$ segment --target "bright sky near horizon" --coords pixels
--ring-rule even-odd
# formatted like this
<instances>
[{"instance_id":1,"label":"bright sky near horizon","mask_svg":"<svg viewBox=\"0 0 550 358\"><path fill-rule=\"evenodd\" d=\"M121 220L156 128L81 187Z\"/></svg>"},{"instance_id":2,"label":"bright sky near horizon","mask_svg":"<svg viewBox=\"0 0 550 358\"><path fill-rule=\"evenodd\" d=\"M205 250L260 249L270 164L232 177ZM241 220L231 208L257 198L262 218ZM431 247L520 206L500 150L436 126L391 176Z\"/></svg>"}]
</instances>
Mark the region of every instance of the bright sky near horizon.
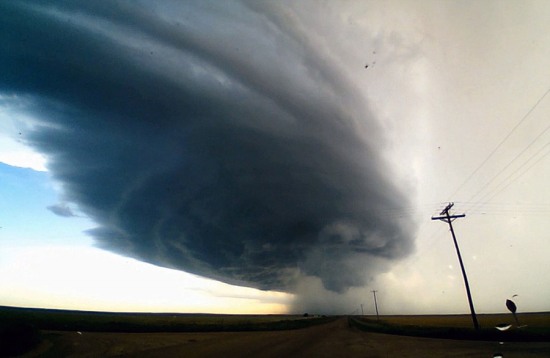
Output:
<instances>
[{"instance_id":1,"label":"bright sky near horizon","mask_svg":"<svg viewBox=\"0 0 550 358\"><path fill-rule=\"evenodd\" d=\"M0 305L117 311L255 313L313 312L332 313L373 312L371 289L376 291L380 313L469 313L468 304L452 238L445 223L431 220L450 201L455 202L452 213L467 215L453 222L469 279L477 312L503 312L505 300L517 294L518 311L549 311L550 290L550 233L546 227L550 210L550 70L549 3L545 1L435 1L254 3L243 1L186 5L120 2L120 6L31 2L25 5L1 4L0 67L10 75L0 81ZM47 26L62 37L23 42L38 36L37 26ZM123 90L126 103L111 99ZM52 53L41 46L51 40Z\"/></svg>"},{"instance_id":2,"label":"bright sky near horizon","mask_svg":"<svg viewBox=\"0 0 550 358\"><path fill-rule=\"evenodd\" d=\"M58 202L62 196L47 173L18 167L32 164L25 160L19 160L12 166L0 164L0 194L3 225L0 231L2 238L0 245L0 265L1 305L29 307L106 311L171 312L198 312L285 313L290 296L283 293L262 291L230 285L174 270L163 268L111 253L94 247L92 238L82 232L95 226L88 218L76 216L69 219L55 215L47 208Z\"/></svg>"}]
</instances>

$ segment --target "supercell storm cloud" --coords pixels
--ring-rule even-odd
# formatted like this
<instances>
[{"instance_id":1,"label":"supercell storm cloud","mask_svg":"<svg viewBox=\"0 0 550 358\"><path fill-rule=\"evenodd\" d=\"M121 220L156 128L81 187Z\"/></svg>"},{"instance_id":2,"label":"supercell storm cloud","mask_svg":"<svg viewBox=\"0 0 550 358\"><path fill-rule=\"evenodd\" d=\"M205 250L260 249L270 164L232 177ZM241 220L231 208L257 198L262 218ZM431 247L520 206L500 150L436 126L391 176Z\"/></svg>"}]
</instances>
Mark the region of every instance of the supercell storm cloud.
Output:
<instances>
[{"instance_id":1,"label":"supercell storm cloud","mask_svg":"<svg viewBox=\"0 0 550 358\"><path fill-rule=\"evenodd\" d=\"M25 142L48 156L50 172L63 186L66 197L99 224L91 233L101 247L144 261L234 283L260 288L292 291L300 276L318 277L326 288L340 293L350 287L363 285L366 276L378 273L380 260L401 258L412 250L411 223L397 221L378 210L408 203L403 189L396 185L382 156L385 144L381 126L354 87L342 75L327 51L303 26L289 7L233 1L193 2L51 2L31 2L3 2L0 6L0 92L2 100L18 103L35 122L22 130Z\"/></svg>"}]
</instances>

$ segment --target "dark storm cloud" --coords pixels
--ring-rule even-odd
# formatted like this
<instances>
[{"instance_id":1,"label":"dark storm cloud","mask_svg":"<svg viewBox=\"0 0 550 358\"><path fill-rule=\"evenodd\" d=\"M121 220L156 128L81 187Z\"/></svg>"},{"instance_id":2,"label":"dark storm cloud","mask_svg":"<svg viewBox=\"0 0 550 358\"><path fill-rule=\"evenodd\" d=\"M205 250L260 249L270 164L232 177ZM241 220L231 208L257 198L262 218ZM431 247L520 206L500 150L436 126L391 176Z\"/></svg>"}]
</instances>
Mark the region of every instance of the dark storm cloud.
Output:
<instances>
[{"instance_id":1,"label":"dark storm cloud","mask_svg":"<svg viewBox=\"0 0 550 358\"><path fill-rule=\"evenodd\" d=\"M317 276L329 290L341 291L364 283L364 273L376 274L378 258L393 259L406 255L411 247L410 228L377 210L406 203L402 189L394 185L380 154L385 143L375 118L363 105L354 88L341 77L324 52L317 49L297 21L280 8L236 2L181 2L140 5L134 2L91 2L19 3L3 2L0 6L0 65L3 70L0 92L28 100L28 112L41 122L26 139L49 158L49 169L63 185L66 195L101 226L91 232L102 247L156 264L183 269L193 273L265 289L292 290L299 276Z\"/></svg>"},{"instance_id":2,"label":"dark storm cloud","mask_svg":"<svg viewBox=\"0 0 550 358\"><path fill-rule=\"evenodd\" d=\"M57 204L49 206L46 208L56 215L63 217L75 217L78 215L75 215L71 208L65 205L61 204Z\"/></svg>"}]
</instances>

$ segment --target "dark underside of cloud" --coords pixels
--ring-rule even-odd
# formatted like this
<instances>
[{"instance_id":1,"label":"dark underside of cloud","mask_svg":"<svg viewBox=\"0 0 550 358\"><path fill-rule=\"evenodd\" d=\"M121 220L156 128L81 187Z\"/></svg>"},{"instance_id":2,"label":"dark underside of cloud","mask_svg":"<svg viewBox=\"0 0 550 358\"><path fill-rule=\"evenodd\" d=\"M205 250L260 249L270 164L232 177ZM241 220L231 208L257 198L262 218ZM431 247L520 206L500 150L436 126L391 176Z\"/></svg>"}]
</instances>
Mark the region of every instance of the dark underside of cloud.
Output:
<instances>
[{"instance_id":1,"label":"dark underside of cloud","mask_svg":"<svg viewBox=\"0 0 550 358\"><path fill-rule=\"evenodd\" d=\"M338 68L285 10L238 2L196 2L152 3L82 1L50 4L41 1L0 3L0 93L4 101L18 102L36 122L23 133L28 143L47 155L51 172L63 185L67 198L98 223L99 227L91 232L101 247L152 263L227 281L265 289L293 290L297 276L317 276L327 289L340 292L364 284L364 272L377 273L378 259L390 260L404 256L412 249L409 224L384 215L380 208L394 207L407 201L402 189L396 186L381 155L385 142L381 128L351 84L339 75Z\"/></svg>"},{"instance_id":2,"label":"dark underside of cloud","mask_svg":"<svg viewBox=\"0 0 550 358\"><path fill-rule=\"evenodd\" d=\"M66 205L62 204L57 204L49 206L46 208L56 215L63 217L74 217L78 215L75 215L71 208Z\"/></svg>"}]
</instances>

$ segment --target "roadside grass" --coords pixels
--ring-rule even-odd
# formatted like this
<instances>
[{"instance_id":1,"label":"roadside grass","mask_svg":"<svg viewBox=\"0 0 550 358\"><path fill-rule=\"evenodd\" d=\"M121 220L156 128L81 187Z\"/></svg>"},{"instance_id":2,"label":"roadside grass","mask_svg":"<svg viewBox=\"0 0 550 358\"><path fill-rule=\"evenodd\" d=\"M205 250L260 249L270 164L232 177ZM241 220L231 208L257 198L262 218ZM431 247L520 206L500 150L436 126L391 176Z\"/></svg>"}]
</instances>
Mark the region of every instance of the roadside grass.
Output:
<instances>
[{"instance_id":1,"label":"roadside grass","mask_svg":"<svg viewBox=\"0 0 550 358\"><path fill-rule=\"evenodd\" d=\"M42 330L113 332L207 332L280 330L297 329L328 322L336 318L328 317L306 317L295 315L236 315L202 314L152 313L121 313L76 311L6 307L0 307L0 322L15 322L27 324Z\"/></svg>"},{"instance_id":2,"label":"roadside grass","mask_svg":"<svg viewBox=\"0 0 550 358\"><path fill-rule=\"evenodd\" d=\"M429 315L407 316L382 316L379 321L374 317L370 316L362 317L349 317L350 324L362 330L381 333L437 338L500 341L550 341L550 313L525 313L517 315L520 323L526 327L517 328L513 317L509 314L478 314L478 320L481 328L478 332L473 328L470 315ZM496 329L497 324L513 324L512 328L506 331L500 331Z\"/></svg>"}]
</instances>

